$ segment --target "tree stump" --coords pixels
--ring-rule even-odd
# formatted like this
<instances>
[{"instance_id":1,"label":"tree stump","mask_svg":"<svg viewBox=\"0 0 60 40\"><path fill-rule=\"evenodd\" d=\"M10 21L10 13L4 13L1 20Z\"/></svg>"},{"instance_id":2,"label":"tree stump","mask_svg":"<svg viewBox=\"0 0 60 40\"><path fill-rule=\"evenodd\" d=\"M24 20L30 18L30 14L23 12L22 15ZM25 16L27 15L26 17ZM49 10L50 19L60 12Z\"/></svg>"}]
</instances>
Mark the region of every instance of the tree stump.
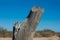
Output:
<instances>
[{"instance_id":1,"label":"tree stump","mask_svg":"<svg viewBox=\"0 0 60 40\"><path fill-rule=\"evenodd\" d=\"M15 40L33 40L33 35L34 37L35 30L41 18L42 14L44 10L42 8L35 6L31 9L31 10L29 14L22 24L20 26L20 30L16 32L18 33L15 35L13 34L15 37L16 35Z\"/></svg>"}]
</instances>

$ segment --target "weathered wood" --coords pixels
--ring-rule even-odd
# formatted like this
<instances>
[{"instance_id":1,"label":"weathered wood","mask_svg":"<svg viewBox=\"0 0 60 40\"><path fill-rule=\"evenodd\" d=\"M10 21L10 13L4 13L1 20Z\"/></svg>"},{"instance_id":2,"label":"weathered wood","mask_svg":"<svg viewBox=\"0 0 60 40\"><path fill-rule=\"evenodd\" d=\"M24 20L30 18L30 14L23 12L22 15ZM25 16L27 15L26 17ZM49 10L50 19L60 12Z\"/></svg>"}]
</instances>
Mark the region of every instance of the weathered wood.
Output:
<instances>
[{"instance_id":1,"label":"weathered wood","mask_svg":"<svg viewBox=\"0 0 60 40\"><path fill-rule=\"evenodd\" d=\"M20 26L20 30L16 32L18 33L15 35L16 36L15 40L33 40L33 35L34 37L35 30L41 18L43 11L43 9L39 7L36 6L32 8L29 15L28 16L25 20Z\"/></svg>"}]
</instances>

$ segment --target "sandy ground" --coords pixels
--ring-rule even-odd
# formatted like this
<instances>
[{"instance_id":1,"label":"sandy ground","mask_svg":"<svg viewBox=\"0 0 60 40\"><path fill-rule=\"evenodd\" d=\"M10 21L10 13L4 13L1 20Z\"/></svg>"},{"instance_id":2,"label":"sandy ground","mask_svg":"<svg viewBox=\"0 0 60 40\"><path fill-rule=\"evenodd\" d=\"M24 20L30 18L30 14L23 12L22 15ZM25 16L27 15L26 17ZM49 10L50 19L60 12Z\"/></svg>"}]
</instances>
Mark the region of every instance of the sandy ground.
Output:
<instances>
[{"instance_id":1,"label":"sandy ground","mask_svg":"<svg viewBox=\"0 0 60 40\"><path fill-rule=\"evenodd\" d=\"M12 40L12 38L0 38L0 40Z\"/></svg>"},{"instance_id":2,"label":"sandy ground","mask_svg":"<svg viewBox=\"0 0 60 40\"><path fill-rule=\"evenodd\" d=\"M60 40L60 38L53 38L49 37L51 38L41 37L43 38L33 38L33 40ZM12 40L12 38L0 38L0 40Z\"/></svg>"},{"instance_id":3,"label":"sandy ground","mask_svg":"<svg viewBox=\"0 0 60 40\"><path fill-rule=\"evenodd\" d=\"M33 40L60 40L59 38L50 38L52 37L46 38L47 37L43 37L41 38L33 38Z\"/></svg>"}]
</instances>

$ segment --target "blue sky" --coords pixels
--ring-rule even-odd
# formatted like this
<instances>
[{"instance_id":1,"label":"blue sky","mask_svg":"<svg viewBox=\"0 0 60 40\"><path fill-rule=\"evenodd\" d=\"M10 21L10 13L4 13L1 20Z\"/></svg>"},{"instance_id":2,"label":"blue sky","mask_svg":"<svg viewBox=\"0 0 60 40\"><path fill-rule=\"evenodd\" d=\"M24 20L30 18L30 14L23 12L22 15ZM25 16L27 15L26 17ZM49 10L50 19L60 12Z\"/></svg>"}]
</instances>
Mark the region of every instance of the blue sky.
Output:
<instances>
[{"instance_id":1,"label":"blue sky","mask_svg":"<svg viewBox=\"0 0 60 40\"><path fill-rule=\"evenodd\" d=\"M60 0L0 0L0 26L7 29L8 30L12 31L13 25L15 21L17 21L21 22L26 18L29 13L31 8L34 6L39 6L43 8L44 8L44 13L41 19L39 24L38 25L37 29L36 30L50 29L57 32L60 32Z\"/></svg>"}]
</instances>

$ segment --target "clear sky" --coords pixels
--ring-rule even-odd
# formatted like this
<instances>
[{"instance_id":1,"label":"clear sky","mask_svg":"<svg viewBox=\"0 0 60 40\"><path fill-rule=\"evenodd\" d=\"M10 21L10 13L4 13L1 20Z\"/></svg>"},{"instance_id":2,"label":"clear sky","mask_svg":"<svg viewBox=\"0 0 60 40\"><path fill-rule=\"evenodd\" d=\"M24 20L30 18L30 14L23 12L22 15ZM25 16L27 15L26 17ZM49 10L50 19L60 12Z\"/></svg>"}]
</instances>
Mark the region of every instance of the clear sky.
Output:
<instances>
[{"instance_id":1,"label":"clear sky","mask_svg":"<svg viewBox=\"0 0 60 40\"><path fill-rule=\"evenodd\" d=\"M41 20L40 19L40 24L39 22L38 26L36 30L50 29L57 32L60 32L60 0L0 0L0 26L7 29L8 30L12 30L14 22L16 21L23 22L23 21L27 16L29 14L30 10L33 6L39 6L43 8L44 8L44 13Z\"/></svg>"}]
</instances>

